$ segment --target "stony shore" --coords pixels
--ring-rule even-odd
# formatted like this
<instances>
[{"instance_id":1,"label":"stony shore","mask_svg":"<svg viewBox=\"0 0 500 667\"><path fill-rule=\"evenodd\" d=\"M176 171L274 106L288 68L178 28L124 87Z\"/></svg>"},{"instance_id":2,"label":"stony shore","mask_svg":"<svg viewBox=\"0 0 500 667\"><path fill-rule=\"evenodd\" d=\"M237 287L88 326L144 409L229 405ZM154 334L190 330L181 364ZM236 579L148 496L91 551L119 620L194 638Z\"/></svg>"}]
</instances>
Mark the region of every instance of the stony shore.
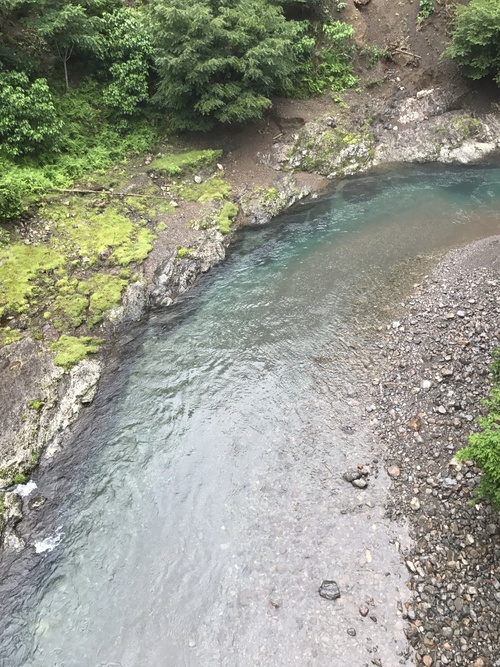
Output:
<instances>
[{"instance_id":1,"label":"stony shore","mask_svg":"<svg viewBox=\"0 0 500 667\"><path fill-rule=\"evenodd\" d=\"M477 417L481 414L481 398L487 395L491 382L489 367L491 350L500 345L500 237L493 237L450 252L416 288L397 320L388 325L385 340L379 342L371 391L373 403L367 407L367 416L381 442L389 475L393 480L386 512L393 520L407 523L413 540L411 549L404 554L413 600L404 612L407 623L406 634L415 651L415 664L489 667L500 666L500 515L484 502L471 503L481 472L470 462L458 464L453 454L467 443L467 435L476 428Z\"/></svg>"}]
</instances>

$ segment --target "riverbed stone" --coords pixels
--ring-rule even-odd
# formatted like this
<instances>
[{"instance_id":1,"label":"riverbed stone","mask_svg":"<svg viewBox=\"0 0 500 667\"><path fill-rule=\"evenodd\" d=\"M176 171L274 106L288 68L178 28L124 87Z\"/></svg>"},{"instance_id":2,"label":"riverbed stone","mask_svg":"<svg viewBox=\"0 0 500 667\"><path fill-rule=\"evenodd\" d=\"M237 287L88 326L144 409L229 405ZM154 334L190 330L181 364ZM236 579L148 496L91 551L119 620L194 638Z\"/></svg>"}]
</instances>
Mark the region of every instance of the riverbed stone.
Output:
<instances>
[{"instance_id":1,"label":"riverbed stone","mask_svg":"<svg viewBox=\"0 0 500 667\"><path fill-rule=\"evenodd\" d=\"M330 580L323 580L319 588L319 595L325 599L330 600L335 600L341 597L340 589L336 581Z\"/></svg>"}]
</instances>

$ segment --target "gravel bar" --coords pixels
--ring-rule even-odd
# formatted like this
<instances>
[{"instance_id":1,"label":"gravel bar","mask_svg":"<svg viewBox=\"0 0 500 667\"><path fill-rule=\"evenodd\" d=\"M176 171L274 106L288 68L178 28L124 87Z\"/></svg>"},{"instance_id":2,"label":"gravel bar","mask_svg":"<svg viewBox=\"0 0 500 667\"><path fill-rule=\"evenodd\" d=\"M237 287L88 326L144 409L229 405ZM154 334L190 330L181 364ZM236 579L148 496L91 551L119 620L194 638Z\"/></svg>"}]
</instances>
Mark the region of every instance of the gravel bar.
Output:
<instances>
[{"instance_id":1,"label":"gravel bar","mask_svg":"<svg viewBox=\"0 0 500 667\"><path fill-rule=\"evenodd\" d=\"M414 648L416 665L486 667L500 666L500 515L485 502L471 503L481 472L470 462L459 464L454 457L455 452L467 444L467 435L477 428L477 418L485 410L480 401L491 388L491 350L500 346L500 237L491 237L449 253L423 281L404 305L403 316L388 325L385 341L379 345L376 375L372 379L372 404L367 407L368 418L384 446L386 465L393 484L386 512L395 520L407 523L413 540L411 547L403 556L409 575L408 585L413 597L404 610L407 637Z\"/></svg>"}]
</instances>

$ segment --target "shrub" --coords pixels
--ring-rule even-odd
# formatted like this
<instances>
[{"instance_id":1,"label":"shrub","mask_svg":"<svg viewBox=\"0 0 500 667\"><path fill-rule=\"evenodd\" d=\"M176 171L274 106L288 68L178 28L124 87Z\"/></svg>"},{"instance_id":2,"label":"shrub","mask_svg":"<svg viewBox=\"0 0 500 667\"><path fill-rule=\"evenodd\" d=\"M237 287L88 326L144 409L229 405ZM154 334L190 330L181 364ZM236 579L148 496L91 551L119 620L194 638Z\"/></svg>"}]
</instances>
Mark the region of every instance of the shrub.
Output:
<instances>
[{"instance_id":1,"label":"shrub","mask_svg":"<svg viewBox=\"0 0 500 667\"><path fill-rule=\"evenodd\" d=\"M53 144L60 131L62 124L57 115L52 97L46 80L41 78L31 82L25 73L17 72L0 72L0 107L2 111L0 115L0 148L4 154L13 157L26 153L33 152L41 147Z\"/></svg>"},{"instance_id":2,"label":"shrub","mask_svg":"<svg viewBox=\"0 0 500 667\"><path fill-rule=\"evenodd\" d=\"M457 453L457 459L461 461L468 460L474 461L482 470L481 482L477 490L477 495L488 500L496 509L500 509L500 386L495 386L488 397L484 402L488 410L488 416L479 419L481 430L469 436L469 445ZM496 351L492 368L494 379L500 380L499 357L499 351Z\"/></svg>"},{"instance_id":3,"label":"shrub","mask_svg":"<svg viewBox=\"0 0 500 667\"><path fill-rule=\"evenodd\" d=\"M451 42L445 51L446 55L457 61L466 76L473 79L478 79L492 75L500 86L500 3L496 0L471 0L467 6L457 5L454 25Z\"/></svg>"}]
</instances>

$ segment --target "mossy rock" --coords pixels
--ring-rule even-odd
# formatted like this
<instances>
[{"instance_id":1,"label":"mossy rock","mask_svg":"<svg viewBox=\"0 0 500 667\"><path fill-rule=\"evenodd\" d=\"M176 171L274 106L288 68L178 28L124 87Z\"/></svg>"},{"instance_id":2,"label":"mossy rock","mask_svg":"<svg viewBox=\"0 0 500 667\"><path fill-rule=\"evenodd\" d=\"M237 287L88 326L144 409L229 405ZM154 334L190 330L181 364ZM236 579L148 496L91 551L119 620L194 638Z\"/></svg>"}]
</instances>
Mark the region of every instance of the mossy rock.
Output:
<instances>
[{"instance_id":1,"label":"mossy rock","mask_svg":"<svg viewBox=\"0 0 500 667\"><path fill-rule=\"evenodd\" d=\"M85 358L90 354L96 354L99 350L99 346L105 341L94 337L75 337L66 335L62 335L58 341L51 343L51 348L56 354L54 361L55 364L67 370Z\"/></svg>"}]
</instances>

